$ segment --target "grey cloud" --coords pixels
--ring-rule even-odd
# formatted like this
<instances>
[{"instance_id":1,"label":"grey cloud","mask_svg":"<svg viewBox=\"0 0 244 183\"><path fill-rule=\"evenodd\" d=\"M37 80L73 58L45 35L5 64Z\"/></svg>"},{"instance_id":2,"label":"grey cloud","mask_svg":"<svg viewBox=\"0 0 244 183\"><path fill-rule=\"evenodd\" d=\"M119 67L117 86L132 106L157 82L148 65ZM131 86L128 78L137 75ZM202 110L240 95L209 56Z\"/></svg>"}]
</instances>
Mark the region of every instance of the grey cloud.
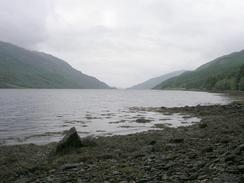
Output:
<instances>
[{"instance_id":1,"label":"grey cloud","mask_svg":"<svg viewBox=\"0 0 244 183\"><path fill-rule=\"evenodd\" d=\"M46 40L47 36L46 27L46 20L48 13L49 8L50 5L47 0L1 0L0 3L0 40L10 42L29 48L34 48L39 43Z\"/></svg>"},{"instance_id":2,"label":"grey cloud","mask_svg":"<svg viewBox=\"0 0 244 183\"><path fill-rule=\"evenodd\" d=\"M0 39L20 44L29 48L33 48L48 52L64 59L76 68L85 73L93 75L103 80L109 84L122 87L126 87L149 78L168 72L180 69L193 69L202 64L218 56L242 49L244 49L244 40L242 39L244 32L244 23L242 19L244 15L244 2L240 0L229 1L225 0L118 0L91 0L87 1L83 0L54 0L50 1L34 0L3 0L0 4Z\"/></svg>"}]
</instances>

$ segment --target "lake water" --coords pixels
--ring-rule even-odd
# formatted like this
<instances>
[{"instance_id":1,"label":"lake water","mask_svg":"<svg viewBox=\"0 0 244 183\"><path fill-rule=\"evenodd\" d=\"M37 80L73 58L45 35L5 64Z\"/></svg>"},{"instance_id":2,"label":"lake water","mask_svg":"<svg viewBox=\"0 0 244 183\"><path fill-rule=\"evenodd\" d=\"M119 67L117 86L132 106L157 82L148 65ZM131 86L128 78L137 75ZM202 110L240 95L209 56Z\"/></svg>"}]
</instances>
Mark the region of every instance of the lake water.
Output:
<instances>
[{"instance_id":1,"label":"lake water","mask_svg":"<svg viewBox=\"0 0 244 183\"><path fill-rule=\"evenodd\" d=\"M154 124L170 124L175 127L182 125L189 125L195 122L200 122L199 118L187 118L179 114L170 115L164 115L154 112L148 112L136 111L129 109L132 107L158 107L162 106L167 107L192 106L199 105L224 104L228 103L232 100L225 95L220 94L201 92L179 91L138 90L68 90L54 89L50 90L24 89L19 90L11 89L2 89L0 92L0 144L13 144L30 143L43 144L54 141L60 140L64 134L65 130L75 126L81 137L92 135L98 136L101 135L120 135L139 132L151 129L155 129ZM141 118L150 119L151 123L137 123L136 120Z\"/></svg>"}]
</instances>

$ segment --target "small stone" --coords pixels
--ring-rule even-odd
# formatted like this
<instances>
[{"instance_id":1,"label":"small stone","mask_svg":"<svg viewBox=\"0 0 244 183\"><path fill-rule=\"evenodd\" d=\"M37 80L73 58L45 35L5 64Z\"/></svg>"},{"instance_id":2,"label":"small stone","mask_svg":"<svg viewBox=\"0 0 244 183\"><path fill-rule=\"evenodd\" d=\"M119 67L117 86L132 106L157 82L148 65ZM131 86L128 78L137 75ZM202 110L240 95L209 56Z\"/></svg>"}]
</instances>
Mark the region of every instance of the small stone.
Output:
<instances>
[{"instance_id":1,"label":"small stone","mask_svg":"<svg viewBox=\"0 0 244 183\"><path fill-rule=\"evenodd\" d=\"M53 181L53 176L48 176L47 179L50 183L51 182Z\"/></svg>"},{"instance_id":2,"label":"small stone","mask_svg":"<svg viewBox=\"0 0 244 183\"><path fill-rule=\"evenodd\" d=\"M234 161L236 157L235 155L231 154L229 155L225 158L226 163L227 162L230 161Z\"/></svg>"},{"instance_id":3,"label":"small stone","mask_svg":"<svg viewBox=\"0 0 244 183\"><path fill-rule=\"evenodd\" d=\"M156 140L152 140L149 144L150 145L155 145L156 144Z\"/></svg>"},{"instance_id":4,"label":"small stone","mask_svg":"<svg viewBox=\"0 0 244 183\"><path fill-rule=\"evenodd\" d=\"M200 175L199 177L198 175L198 180L202 180L207 178L209 176L205 175Z\"/></svg>"},{"instance_id":5,"label":"small stone","mask_svg":"<svg viewBox=\"0 0 244 183\"><path fill-rule=\"evenodd\" d=\"M146 179L141 179L137 182L140 183L147 183L149 181Z\"/></svg>"},{"instance_id":6,"label":"small stone","mask_svg":"<svg viewBox=\"0 0 244 183\"><path fill-rule=\"evenodd\" d=\"M184 141L184 139L182 138L174 138L169 140L171 141L169 142L174 143L183 143Z\"/></svg>"},{"instance_id":7,"label":"small stone","mask_svg":"<svg viewBox=\"0 0 244 183\"><path fill-rule=\"evenodd\" d=\"M240 155L243 150L244 152L244 144L239 145L235 150L235 153L239 155Z\"/></svg>"},{"instance_id":8,"label":"small stone","mask_svg":"<svg viewBox=\"0 0 244 183\"><path fill-rule=\"evenodd\" d=\"M83 183L83 182L79 177L77 180L77 183Z\"/></svg>"},{"instance_id":9,"label":"small stone","mask_svg":"<svg viewBox=\"0 0 244 183\"><path fill-rule=\"evenodd\" d=\"M53 173L57 170L53 169L48 172L51 174Z\"/></svg>"},{"instance_id":10,"label":"small stone","mask_svg":"<svg viewBox=\"0 0 244 183\"><path fill-rule=\"evenodd\" d=\"M244 144L242 144L238 146L240 150L240 151L244 151Z\"/></svg>"},{"instance_id":11,"label":"small stone","mask_svg":"<svg viewBox=\"0 0 244 183\"><path fill-rule=\"evenodd\" d=\"M113 171L112 174L115 175L119 175L119 172L117 171Z\"/></svg>"},{"instance_id":12,"label":"small stone","mask_svg":"<svg viewBox=\"0 0 244 183\"><path fill-rule=\"evenodd\" d=\"M244 169L244 165L239 165L238 167L237 165L238 170L242 171L243 173Z\"/></svg>"},{"instance_id":13,"label":"small stone","mask_svg":"<svg viewBox=\"0 0 244 183\"><path fill-rule=\"evenodd\" d=\"M77 163L73 164L66 164L61 167L62 172L63 171L76 168L81 165Z\"/></svg>"},{"instance_id":14,"label":"small stone","mask_svg":"<svg viewBox=\"0 0 244 183\"><path fill-rule=\"evenodd\" d=\"M206 153L213 152L213 147L209 146L210 147L206 147L202 149L202 153Z\"/></svg>"},{"instance_id":15,"label":"small stone","mask_svg":"<svg viewBox=\"0 0 244 183\"><path fill-rule=\"evenodd\" d=\"M180 175L179 177L180 179L186 181L184 180L189 180L189 178L185 175Z\"/></svg>"},{"instance_id":16,"label":"small stone","mask_svg":"<svg viewBox=\"0 0 244 183\"><path fill-rule=\"evenodd\" d=\"M240 179L239 183L244 183L244 176L243 174L240 178Z\"/></svg>"}]
</instances>

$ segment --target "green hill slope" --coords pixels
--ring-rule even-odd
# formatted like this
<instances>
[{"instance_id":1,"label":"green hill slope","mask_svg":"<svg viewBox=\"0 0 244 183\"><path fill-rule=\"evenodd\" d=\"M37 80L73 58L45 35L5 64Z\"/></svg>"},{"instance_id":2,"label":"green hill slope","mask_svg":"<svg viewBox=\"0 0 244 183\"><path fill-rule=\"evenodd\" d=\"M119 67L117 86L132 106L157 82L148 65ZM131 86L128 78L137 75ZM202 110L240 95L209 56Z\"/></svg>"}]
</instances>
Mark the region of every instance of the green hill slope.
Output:
<instances>
[{"instance_id":1,"label":"green hill slope","mask_svg":"<svg viewBox=\"0 0 244 183\"><path fill-rule=\"evenodd\" d=\"M93 89L101 89L110 88L108 85L100 81L93 77L84 74L77 70L76 70L64 61L51 55L39 52L26 50L26 49L4 42L0 42L0 88L70 88Z\"/></svg>"},{"instance_id":2,"label":"green hill slope","mask_svg":"<svg viewBox=\"0 0 244 183\"><path fill-rule=\"evenodd\" d=\"M242 51L233 53L216 59L208 63L201 66L193 71L186 72L178 76L165 81L158 85L153 89L185 89L190 90L188 89L209 90L244 90L244 50Z\"/></svg>"}]
</instances>

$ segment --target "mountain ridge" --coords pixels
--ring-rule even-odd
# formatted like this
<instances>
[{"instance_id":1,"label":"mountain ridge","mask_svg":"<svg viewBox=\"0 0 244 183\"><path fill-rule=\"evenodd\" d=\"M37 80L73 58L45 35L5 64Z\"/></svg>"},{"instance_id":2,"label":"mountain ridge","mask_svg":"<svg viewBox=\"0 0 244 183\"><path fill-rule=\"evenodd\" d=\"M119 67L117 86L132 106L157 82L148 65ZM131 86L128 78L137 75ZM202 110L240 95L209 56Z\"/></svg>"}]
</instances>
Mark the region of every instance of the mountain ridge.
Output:
<instances>
[{"instance_id":1,"label":"mountain ridge","mask_svg":"<svg viewBox=\"0 0 244 183\"><path fill-rule=\"evenodd\" d=\"M153 88L162 82L166 80L179 75L187 71L185 70L178 70L180 71L176 71L164 74L160 76L152 78L138 84L128 88L126 89L135 89L140 90L147 89L151 89Z\"/></svg>"},{"instance_id":2,"label":"mountain ridge","mask_svg":"<svg viewBox=\"0 0 244 183\"><path fill-rule=\"evenodd\" d=\"M26 49L10 43L0 41L0 88L57 88L90 89L109 89L110 87L105 83L99 80L92 76L87 75L75 69L65 61L50 54L45 53Z\"/></svg>"},{"instance_id":3,"label":"mountain ridge","mask_svg":"<svg viewBox=\"0 0 244 183\"><path fill-rule=\"evenodd\" d=\"M230 53L230 54L219 57L207 63L200 66L196 69L192 71L186 72L181 75L177 77L172 78L165 81L156 86L154 89L175 89L198 90L217 90L221 91L226 90L244 90L244 50L240 50L242 51L236 52Z\"/></svg>"}]
</instances>

